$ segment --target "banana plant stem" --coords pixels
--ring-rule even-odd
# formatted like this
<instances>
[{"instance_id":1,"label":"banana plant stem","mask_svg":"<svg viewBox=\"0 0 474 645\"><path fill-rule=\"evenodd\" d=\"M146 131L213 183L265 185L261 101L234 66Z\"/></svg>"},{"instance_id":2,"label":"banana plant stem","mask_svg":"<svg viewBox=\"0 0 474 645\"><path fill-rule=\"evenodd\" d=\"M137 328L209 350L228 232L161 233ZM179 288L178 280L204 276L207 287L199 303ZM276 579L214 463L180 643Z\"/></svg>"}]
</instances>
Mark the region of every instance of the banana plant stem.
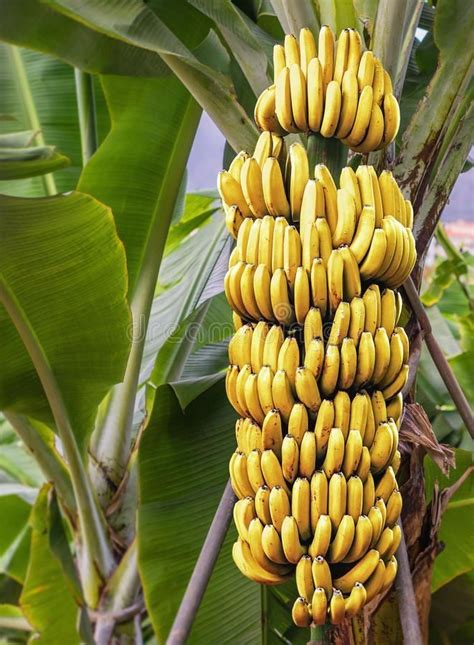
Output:
<instances>
[{"instance_id":1,"label":"banana plant stem","mask_svg":"<svg viewBox=\"0 0 474 645\"><path fill-rule=\"evenodd\" d=\"M328 637L330 626L328 625L319 626L311 625L310 630L310 641L308 641L307 645L325 645L330 642Z\"/></svg>"},{"instance_id":2,"label":"banana plant stem","mask_svg":"<svg viewBox=\"0 0 474 645\"><path fill-rule=\"evenodd\" d=\"M98 147L98 140L95 101L94 84L94 80L91 75L76 68L75 71L76 96L77 101L83 165L84 167Z\"/></svg>"},{"instance_id":3,"label":"banana plant stem","mask_svg":"<svg viewBox=\"0 0 474 645\"><path fill-rule=\"evenodd\" d=\"M36 108L20 50L14 46L9 46L8 51L12 65L15 71L15 80L17 85L17 89L29 127L34 133L34 137L37 145L45 145L45 142ZM53 195L57 193L57 190L53 174L49 173L42 176L44 190L47 195Z\"/></svg>"},{"instance_id":4,"label":"banana plant stem","mask_svg":"<svg viewBox=\"0 0 474 645\"><path fill-rule=\"evenodd\" d=\"M107 536L103 517L100 511L86 472L74 434L67 409L55 376L42 346L30 324L26 314L3 278L0 275L0 303L4 306L29 354L45 392L63 447L68 464L78 510L82 542L81 567L81 579L86 600L91 607L95 607L98 601L102 580L109 576L115 565L110 543Z\"/></svg>"},{"instance_id":5,"label":"banana plant stem","mask_svg":"<svg viewBox=\"0 0 474 645\"><path fill-rule=\"evenodd\" d=\"M415 316L421 327L426 345L437 368L440 375L443 380L450 395L470 435L474 438L474 415L470 406L439 344L433 334L430 322L422 304L415 286L410 277L404 284L405 293Z\"/></svg>"},{"instance_id":6,"label":"banana plant stem","mask_svg":"<svg viewBox=\"0 0 474 645\"><path fill-rule=\"evenodd\" d=\"M215 514L186 590L167 639L166 645L184 645L187 639L201 602L231 521L233 508L236 498L228 481Z\"/></svg>"},{"instance_id":7,"label":"banana plant stem","mask_svg":"<svg viewBox=\"0 0 474 645\"><path fill-rule=\"evenodd\" d=\"M398 568L396 582L396 589L398 597L398 603L404 643L412 645L422 645L423 641L419 621L415 595L405 539L401 519L399 519L398 523L401 529L402 538L397 552Z\"/></svg>"}]
</instances>

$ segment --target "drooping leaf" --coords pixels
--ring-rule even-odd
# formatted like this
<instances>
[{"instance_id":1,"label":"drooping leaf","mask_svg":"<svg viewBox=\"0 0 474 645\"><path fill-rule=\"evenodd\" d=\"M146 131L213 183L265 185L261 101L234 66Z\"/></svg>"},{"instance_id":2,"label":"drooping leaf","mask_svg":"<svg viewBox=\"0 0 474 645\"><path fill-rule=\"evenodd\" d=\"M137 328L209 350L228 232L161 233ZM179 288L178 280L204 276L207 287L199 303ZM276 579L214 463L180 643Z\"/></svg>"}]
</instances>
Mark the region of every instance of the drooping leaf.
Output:
<instances>
[{"instance_id":1,"label":"drooping leaf","mask_svg":"<svg viewBox=\"0 0 474 645\"><path fill-rule=\"evenodd\" d=\"M81 640L77 631L76 626L78 607L73 597L60 565L50 548L50 534L54 529L49 510L49 499L50 487L45 484L39 495L30 518L30 523L32 530L29 567L20 600L20 604L24 614L29 622L39 634L34 642L47 644L54 643L67 643L71 645L79 644Z\"/></svg>"},{"instance_id":2,"label":"drooping leaf","mask_svg":"<svg viewBox=\"0 0 474 645\"><path fill-rule=\"evenodd\" d=\"M0 220L0 276L3 287L15 301L17 310L22 312L29 328L41 346L58 381L78 439L82 441L90 430L96 407L109 387L121 378L129 347L127 332L129 313L126 301L126 281L124 252L117 235L110 211L91 197L78 193L41 199L24 199L4 196L0 197L2 216ZM50 422L49 406L30 358L5 308L0 307L1 358L0 387L0 407L20 412Z\"/></svg>"},{"instance_id":3,"label":"drooping leaf","mask_svg":"<svg viewBox=\"0 0 474 645\"><path fill-rule=\"evenodd\" d=\"M432 587L434 592L461 574L474 570L474 555L472 549L474 518L474 477L472 473L451 498L442 518L439 538L445 545L444 549L435 561L433 572ZM445 477L429 459L425 458L424 464L427 500L431 499L435 481L437 481L442 489L454 484L472 464L472 453L461 450L456 450L456 469L451 471L449 478Z\"/></svg>"},{"instance_id":4,"label":"drooping leaf","mask_svg":"<svg viewBox=\"0 0 474 645\"><path fill-rule=\"evenodd\" d=\"M140 446L140 495L138 540L139 544L139 565L146 602L158 642L165 640L227 480L227 461L234 447L233 427L235 416L226 400L222 383L213 387L193 402L184 413L170 387L162 386L157 393L153 414ZM242 576L233 564L230 551L231 543L235 537L235 529L231 528L224 544L188 641L190 644L215 642L216 636L220 643L233 642L252 643L258 641L260 629L259 621L260 611L259 588Z\"/></svg>"}]
</instances>

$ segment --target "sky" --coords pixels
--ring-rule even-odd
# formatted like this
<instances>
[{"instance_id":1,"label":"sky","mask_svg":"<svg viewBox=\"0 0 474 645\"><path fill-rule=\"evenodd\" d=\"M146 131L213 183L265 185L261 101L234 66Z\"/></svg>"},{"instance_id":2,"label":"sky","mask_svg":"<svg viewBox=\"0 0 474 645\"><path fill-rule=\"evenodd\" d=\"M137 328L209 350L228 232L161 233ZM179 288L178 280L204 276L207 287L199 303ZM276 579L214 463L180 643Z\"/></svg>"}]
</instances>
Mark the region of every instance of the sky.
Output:
<instances>
[{"instance_id":1,"label":"sky","mask_svg":"<svg viewBox=\"0 0 474 645\"><path fill-rule=\"evenodd\" d=\"M217 174L222 168L222 164L225 139L207 114L204 112L195 138L188 164L188 191L193 191L215 187ZM442 219L447 222L461 219L466 220L472 220L472 205L474 201L474 168L468 172L461 174L453 190L448 204L443 213Z\"/></svg>"}]
</instances>

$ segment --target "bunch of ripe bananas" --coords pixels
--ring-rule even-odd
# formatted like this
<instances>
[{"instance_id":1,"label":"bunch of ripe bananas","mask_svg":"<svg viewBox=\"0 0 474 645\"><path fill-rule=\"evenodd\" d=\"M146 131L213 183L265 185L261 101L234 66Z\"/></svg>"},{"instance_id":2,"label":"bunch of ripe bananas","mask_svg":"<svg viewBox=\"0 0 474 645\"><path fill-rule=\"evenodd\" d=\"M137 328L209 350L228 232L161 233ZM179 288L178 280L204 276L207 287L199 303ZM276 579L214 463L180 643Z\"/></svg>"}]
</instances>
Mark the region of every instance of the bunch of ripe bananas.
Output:
<instances>
[{"instance_id":1,"label":"bunch of ripe bananas","mask_svg":"<svg viewBox=\"0 0 474 645\"><path fill-rule=\"evenodd\" d=\"M324 137L338 137L354 151L366 154L374 150L386 147L396 136L400 121L399 105L393 93L392 83L389 75L371 51L363 51L359 33L353 29L343 29L336 43L334 34L329 27L323 26L319 33L318 46L311 31L305 28L300 31L299 43L294 35L286 35L284 45L275 45L273 55L274 83L261 94L257 101L255 109L255 120L260 129L281 134L301 132L318 132Z\"/></svg>"},{"instance_id":2,"label":"bunch of ripe bananas","mask_svg":"<svg viewBox=\"0 0 474 645\"><path fill-rule=\"evenodd\" d=\"M229 462L230 479L238 500L233 510L238 536L233 548L233 559L244 576L263 584L281 584L295 575L299 596L293 605L293 620L297 626L336 624L357 614L366 603L390 588L397 571L395 554L402 536L397 522L403 505L396 478L399 465L398 434L403 412L403 390L408 378L409 341L399 322L403 304L397 289L412 271L417 254L412 232L413 210L389 171L378 175L370 165L342 169L338 188L327 167L318 163L312 176L306 149L296 142L287 149L281 133L319 129L324 136L337 136L360 152L387 144L398 130L398 105L392 95L389 77L369 51L362 54L359 36L354 30L344 30L335 48L332 31L323 27L319 37L319 58L310 30L301 30L299 47L295 37L286 37L285 47L275 47L276 85L263 93L256 106L256 121L263 129L252 156L241 151L227 170L219 173L218 186L226 216L226 226L236 241L225 279L225 292L233 313L235 333L230 342L225 392L239 416L235 426L237 447ZM338 95L339 105L332 131L327 124ZM372 130L381 117L382 132L375 143ZM355 141L356 128L363 134Z\"/></svg>"}]
</instances>

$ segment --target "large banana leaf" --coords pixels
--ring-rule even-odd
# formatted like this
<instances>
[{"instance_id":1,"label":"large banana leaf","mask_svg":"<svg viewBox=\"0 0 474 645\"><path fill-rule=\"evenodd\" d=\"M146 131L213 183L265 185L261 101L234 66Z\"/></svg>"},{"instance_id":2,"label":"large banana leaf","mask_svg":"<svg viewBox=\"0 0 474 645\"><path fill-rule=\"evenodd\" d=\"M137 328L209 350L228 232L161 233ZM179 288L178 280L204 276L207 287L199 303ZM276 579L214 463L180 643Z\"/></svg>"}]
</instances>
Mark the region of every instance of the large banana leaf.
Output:
<instances>
[{"instance_id":1,"label":"large banana leaf","mask_svg":"<svg viewBox=\"0 0 474 645\"><path fill-rule=\"evenodd\" d=\"M139 454L140 482L140 504L138 514L139 566L144 589L145 599L158 642L164 643L221 495L227 480L227 461L235 442L233 430L235 415L226 401L222 382L198 398L183 412L171 388L165 385L158 389L153 414L142 441ZM259 637L260 598L258 586L243 578L231 560L230 547L236 531L232 527L225 542L188 642L196 643L256 643Z\"/></svg>"},{"instance_id":2,"label":"large banana leaf","mask_svg":"<svg viewBox=\"0 0 474 645\"><path fill-rule=\"evenodd\" d=\"M90 430L95 409L109 387L121 378L129 347L127 331L129 313L126 298L125 257L109 210L91 197L78 193L41 199L24 199L4 196L0 197L2 215L0 219L0 281L3 303L7 297L10 302L9 315L4 307L0 307L0 363L0 407L15 410L40 419L51 421L49 407L31 360L10 317L15 314L17 325L24 325L35 338L35 345L42 350L58 382L78 440L83 440Z\"/></svg>"},{"instance_id":3,"label":"large banana leaf","mask_svg":"<svg viewBox=\"0 0 474 645\"><path fill-rule=\"evenodd\" d=\"M255 142L257 134L256 128L236 98L236 91L228 73L230 61L225 49L213 33L193 52L188 48L182 33L192 34L195 30L195 21L184 19L190 8L185 3L180 9L180 15L172 29L141 0L131 0L125 4L119 0L48 0L47 4L94 29L132 45L158 53L174 73L186 86L196 99L207 111L235 149L251 149ZM166 3L162 7L166 11Z\"/></svg>"},{"instance_id":4,"label":"large banana leaf","mask_svg":"<svg viewBox=\"0 0 474 645\"><path fill-rule=\"evenodd\" d=\"M0 38L4 41L23 47L40 51L65 61L90 73L117 74L147 76L161 76L168 70L158 55L147 50L134 47L87 28L87 27L47 7L41 0L0 0Z\"/></svg>"}]
</instances>

